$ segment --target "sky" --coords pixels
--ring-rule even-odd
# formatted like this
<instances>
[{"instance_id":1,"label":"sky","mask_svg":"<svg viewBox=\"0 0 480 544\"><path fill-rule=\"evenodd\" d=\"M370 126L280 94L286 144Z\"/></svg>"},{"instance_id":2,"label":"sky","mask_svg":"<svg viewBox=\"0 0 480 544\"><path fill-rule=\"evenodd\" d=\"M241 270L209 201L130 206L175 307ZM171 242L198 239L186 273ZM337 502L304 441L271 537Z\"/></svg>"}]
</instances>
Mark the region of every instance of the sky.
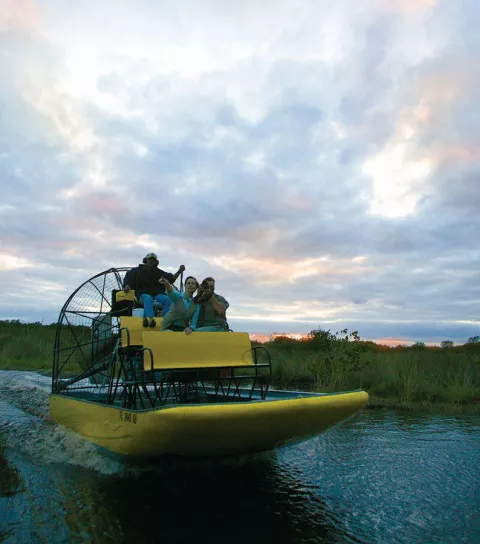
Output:
<instances>
[{"instance_id":1,"label":"sky","mask_svg":"<svg viewBox=\"0 0 480 544\"><path fill-rule=\"evenodd\" d=\"M91 276L113 266L136 266L150 250L158 254L161 268L174 272L181 263L198 279L214 275L217 291L229 301L228 320L234 330L265 335L276 332L307 333L313 329L358 330L362 339L437 342L447 339L462 343L480 332L480 6L477 0L338 0L334 2L318 0L176 0L114 0L67 2L60 0L0 0L0 279L3 290L0 319L53 322L70 293Z\"/></svg>"}]
</instances>

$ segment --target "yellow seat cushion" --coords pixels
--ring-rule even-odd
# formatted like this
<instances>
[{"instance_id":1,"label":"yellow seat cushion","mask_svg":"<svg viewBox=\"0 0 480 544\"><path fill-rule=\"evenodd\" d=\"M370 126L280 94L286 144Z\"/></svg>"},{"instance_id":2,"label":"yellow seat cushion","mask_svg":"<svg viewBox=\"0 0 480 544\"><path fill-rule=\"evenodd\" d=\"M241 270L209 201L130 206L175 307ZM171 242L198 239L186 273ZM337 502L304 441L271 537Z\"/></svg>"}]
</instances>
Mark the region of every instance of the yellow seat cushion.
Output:
<instances>
[{"instance_id":1,"label":"yellow seat cushion","mask_svg":"<svg viewBox=\"0 0 480 544\"><path fill-rule=\"evenodd\" d=\"M153 354L153 369L184 369L241 366L249 366L253 365L251 345L248 333L235 333L217 332L193 333L188 336L181 332L165 332L159 333L143 329L143 346L150 349ZM152 370L152 364L150 352L144 351L144 370Z\"/></svg>"},{"instance_id":2,"label":"yellow seat cushion","mask_svg":"<svg viewBox=\"0 0 480 544\"><path fill-rule=\"evenodd\" d=\"M159 333L161 327L162 317L154 317L156 323L155 328L150 328L143 327L143 317L123 316L120 317L121 337L121 343L122 347L126 347L129 345L141 346L143 341L143 336L144 331L152 331L153 334ZM128 333L123 329L128 329Z\"/></svg>"}]
</instances>

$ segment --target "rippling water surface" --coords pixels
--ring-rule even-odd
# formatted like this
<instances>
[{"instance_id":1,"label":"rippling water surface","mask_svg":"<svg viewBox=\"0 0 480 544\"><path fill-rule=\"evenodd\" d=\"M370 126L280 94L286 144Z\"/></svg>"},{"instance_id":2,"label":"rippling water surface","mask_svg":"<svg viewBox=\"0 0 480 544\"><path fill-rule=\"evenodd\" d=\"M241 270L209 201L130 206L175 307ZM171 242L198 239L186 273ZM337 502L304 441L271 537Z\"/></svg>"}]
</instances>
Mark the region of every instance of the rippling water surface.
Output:
<instances>
[{"instance_id":1,"label":"rippling water surface","mask_svg":"<svg viewBox=\"0 0 480 544\"><path fill-rule=\"evenodd\" d=\"M456 417L402 414L391 411L365 411L341 426L305 443L268 454L203 462L167 462L130 466L104 457L90 444L76 434L48 421L48 395L51 380L35 373L0 371L0 436L7 445L0 462L0 542L189 542L198 541L238 543L303 542L432 542L480 543L480 416Z\"/></svg>"}]
</instances>

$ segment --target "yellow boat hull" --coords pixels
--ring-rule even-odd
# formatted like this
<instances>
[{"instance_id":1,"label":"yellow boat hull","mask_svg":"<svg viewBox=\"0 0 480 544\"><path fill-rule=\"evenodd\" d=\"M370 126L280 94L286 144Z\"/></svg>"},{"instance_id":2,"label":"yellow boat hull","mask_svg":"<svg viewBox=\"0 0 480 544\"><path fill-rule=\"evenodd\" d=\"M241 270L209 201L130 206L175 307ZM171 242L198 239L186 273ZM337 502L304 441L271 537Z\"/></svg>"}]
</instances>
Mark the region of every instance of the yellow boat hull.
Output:
<instances>
[{"instance_id":1,"label":"yellow boat hull","mask_svg":"<svg viewBox=\"0 0 480 544\"><path fill-rule=\"evenodd\" d=\"M368 401L368 394L362 390L352 392L237 403L229 403L185 405L173 405L151 410L131 411L62 395L50 394L50 413L53 420L79 433L98 446L114 453L131 457L148 458L166 455L175 455L191 457L241 454L265 451L289 444L300 442L318 434L343 421L358 412Z\"/></svg>"}]
</instances>

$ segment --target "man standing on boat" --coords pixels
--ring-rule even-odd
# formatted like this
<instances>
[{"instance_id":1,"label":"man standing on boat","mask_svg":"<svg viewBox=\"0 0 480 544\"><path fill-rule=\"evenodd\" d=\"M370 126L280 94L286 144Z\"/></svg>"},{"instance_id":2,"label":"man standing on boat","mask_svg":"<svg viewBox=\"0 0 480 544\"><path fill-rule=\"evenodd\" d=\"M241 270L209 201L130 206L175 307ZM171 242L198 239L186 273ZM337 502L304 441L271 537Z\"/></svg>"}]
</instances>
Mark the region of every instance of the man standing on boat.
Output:
<instances>
[{"instance_id":1,"label":"man standing on boat","mask_svg":"<svg viewBox=\"0 0 480 544\"><path fill-rule=\"evenodd\" d=\"M151 319L149 324L148 318L154 318L154 309L153 305L154 301L158 302L162 308L162 316L166 315L171 305L171 301L165 293L165 285L159 281L164 278L173 284L181 273L185 270L185 266L182 264L176 273L172 274L158 268L159 262L155 253L149 253L143 260L143 264L129 270L126 275L123 282L123 289L125 293L131 289L135 289L137 298L143 302L144 308L144 326L155 327L155 320Z\"/></svg>"},{"instance_id":2,"label":"man standing on boat","mask_svg":"<svg viewBox=\"0 0 480 544\"><path fill-rule=\"evenodd\" d=\"M198 295L193 299L200 307L200 311L195 313L192 319L190 326L185 329L185 334L189 335L193 332L229 332L229 327L226 318L226 314L229 304L225 298L215 292L215 280L211 277L207 277L201 284L198 290Z\"/></svg>"}]
</instances>

